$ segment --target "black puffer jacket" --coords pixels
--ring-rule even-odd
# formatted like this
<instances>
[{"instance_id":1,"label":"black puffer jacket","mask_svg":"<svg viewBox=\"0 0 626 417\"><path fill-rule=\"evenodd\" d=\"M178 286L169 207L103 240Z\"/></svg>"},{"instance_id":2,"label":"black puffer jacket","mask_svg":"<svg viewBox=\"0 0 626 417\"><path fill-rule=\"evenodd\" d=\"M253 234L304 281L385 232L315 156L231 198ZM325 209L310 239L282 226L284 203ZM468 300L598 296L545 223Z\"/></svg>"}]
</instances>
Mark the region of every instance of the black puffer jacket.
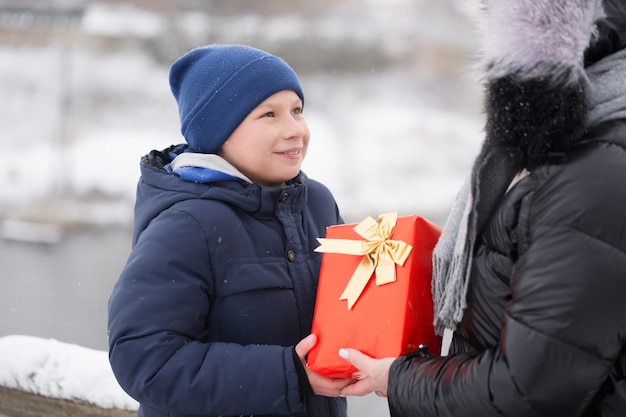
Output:
<instances>
[{"instance_id":1,"label":"black puffer jacket","mask_svg":"<svg viewBox=\"0 0 626 417\"><path fill-rule=\"evenodd\" d=\"M543 165L516 185L508 194L487 227L477 250L467 300L468 306L451 348L452 353L466 351L444 358L418 359L399 358L392 366L388 393L392 416L605 416L625 416L626 409L626 241L626 128L626 120L600 127L590 134L559 163Z\"/></svg>"},{"instance_id":2,"label":"black puffer jacket","mask_svg":"<svg viewBox=\"0 0 626 417\"><path fill-rule=\"evenodd\" d=\"M517 150L527 154L526 165L532 172L515 184L498 203L488 218L476 242L463 318L455 333L449 356L424 358L409 355L396 360L390 369L388 397L392 417L513 416L526 417L552 416L615 417L626 414L626 185L626 118L620 116L588 128L581 136L559 138L561 149L542 147L542 155L532 154L526 147ZM605 0L604 5L608 15L599 25L599 35L585 53L586 64L590 65L623 49L626 44L626 1ZM537 113L536 123L552 123ZM624 94L618 100L624 102L626 86L619 85ZM512 131L501 126L500 134ZM563 99L554 95L555 104ZM519 94L528 93L520 87Z\"/></svg>"}]
</instances>

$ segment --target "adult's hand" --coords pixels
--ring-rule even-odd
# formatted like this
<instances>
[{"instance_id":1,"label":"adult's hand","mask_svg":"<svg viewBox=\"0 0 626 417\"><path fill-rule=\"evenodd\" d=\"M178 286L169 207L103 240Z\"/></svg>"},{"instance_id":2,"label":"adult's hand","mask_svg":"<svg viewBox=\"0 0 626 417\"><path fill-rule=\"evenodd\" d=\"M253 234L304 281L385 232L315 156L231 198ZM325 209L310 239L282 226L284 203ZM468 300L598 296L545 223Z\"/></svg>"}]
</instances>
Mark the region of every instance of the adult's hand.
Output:
<instances>
[{"instance_id":1,"label":"adult's hand","mask_svg":"<svg viewBox=\"0 0 626 417\"><path fill-rule=\"evenodd\" d=\"M343 389L355 381L351 379L345 379L331 378L311 371L306 365L305 358L309 351L314 347L317 342L317 337L313 333L300 341L295 347L296 353L304 365L309 382L315 394L330 397L336 397L340 396Z\"/></svg>"},{"instance_id":2,"label":"adult's hand","mask_svg":"<svg viewBox=\"0 0 626 417\"><path fill-rule=\"evenodd\" d=\"M339 355L350 363L359 370L357 375L358 379L355 383L347 386L342 390L341 394L345 396L351 395L362 396L374 392L379 396L386 397L387 395L389 372L391 365L396 358L391 358L376 359L366 355L359 351L354 349L347 348L339 350Z\"/></svg>"}]
</instances>

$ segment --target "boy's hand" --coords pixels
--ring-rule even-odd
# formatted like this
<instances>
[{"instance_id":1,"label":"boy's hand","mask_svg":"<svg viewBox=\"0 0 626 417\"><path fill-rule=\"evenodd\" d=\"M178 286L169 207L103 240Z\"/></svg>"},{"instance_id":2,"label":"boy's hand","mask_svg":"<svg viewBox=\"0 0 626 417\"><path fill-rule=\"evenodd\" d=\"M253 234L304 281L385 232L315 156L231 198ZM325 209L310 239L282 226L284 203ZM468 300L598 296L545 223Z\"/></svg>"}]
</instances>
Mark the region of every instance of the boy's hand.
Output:
<instances>
[{"instance_id":1,"label":"boy's hand","mask_svg":"<svg viewBox=\"0 0 626 417\"><path fill-rule=\"evenodd\" d=\"M305 358L309 351L314 347L317 342L317 338L313 333L300 341L295 347L296 353L304 365L309 382L315 394L330 397L336 397L340 396L343 389L354 382L352 379L340 379L327 377L309 370L306 366Z\"/></svg>"}]
</instances>

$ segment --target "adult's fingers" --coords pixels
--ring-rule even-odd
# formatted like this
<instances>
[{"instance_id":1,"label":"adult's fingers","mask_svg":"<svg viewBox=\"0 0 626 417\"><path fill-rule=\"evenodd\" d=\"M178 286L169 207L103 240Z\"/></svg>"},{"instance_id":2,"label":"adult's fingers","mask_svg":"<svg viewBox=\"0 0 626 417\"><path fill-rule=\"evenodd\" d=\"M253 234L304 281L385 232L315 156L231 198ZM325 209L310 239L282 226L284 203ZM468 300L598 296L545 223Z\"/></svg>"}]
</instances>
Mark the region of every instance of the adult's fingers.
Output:
<instances>
[{"instance_id":1,"label":"adult's fingers","mask_svg":"<svg viewBox=\"0 0 626 417\"><path fill-rule=\"evenodd\" d=\"M349 348L343 348L339 350L339 356L346 360L359 370L366 374L370 374L368 372L373 360L372 358L355 349Z\"/></svg>"}]
</instances>

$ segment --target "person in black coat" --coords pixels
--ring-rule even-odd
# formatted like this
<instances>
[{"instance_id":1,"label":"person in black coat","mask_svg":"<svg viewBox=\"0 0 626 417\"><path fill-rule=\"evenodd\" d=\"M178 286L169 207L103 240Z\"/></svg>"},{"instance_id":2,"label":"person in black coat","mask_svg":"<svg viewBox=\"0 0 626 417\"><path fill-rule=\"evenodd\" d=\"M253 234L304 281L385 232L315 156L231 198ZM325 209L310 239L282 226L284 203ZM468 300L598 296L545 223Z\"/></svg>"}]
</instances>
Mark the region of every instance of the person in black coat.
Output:
<instances>
[{"instance_id":1,"label":"person in black coat","mask_svg":"<svg viewBox=\"0 0 626 417\"><path fill-rule=\"evenodd\" d=\"M137 190L132 252L110 296L108 320L110 364L121 387L140 403L139 417L207 416L244 416L346 417L346 398L339 398L340 390L352 380L330 379L306 369L304 359L317 340L310 332L322 254L314 252L318 237L325 235L326 227L343 222L331 192L320 183L308 178L300 169L309 143L309 131L303 115L304 97L297 75L282 59L254 48L240 45L212 45L194 49L175 62L170 69L170 86L179 106L181 130L186 142L161 151L152 151L141 159L141 176Z\"/></svg>"},{"instance_id":2,"label":"person in black coat","mask_svg":"<svg viewBox=\"0 0 626 417\"><path fill-rule=\"evenodd\" d=\"M458 196L433 255L433 291L436 329L454 331L449 354L443 357L432 356L424 349L396 358L372 359L347 345L339 354L360 369L360 381L344 389L344 395L362 395L373 391L388 398L391 417L505 416L614 417L626 415L626 109L626 1L620 0L490 0L483 3L486 68L486 138L468 179Z\"/></svg>"}]
</instances>

